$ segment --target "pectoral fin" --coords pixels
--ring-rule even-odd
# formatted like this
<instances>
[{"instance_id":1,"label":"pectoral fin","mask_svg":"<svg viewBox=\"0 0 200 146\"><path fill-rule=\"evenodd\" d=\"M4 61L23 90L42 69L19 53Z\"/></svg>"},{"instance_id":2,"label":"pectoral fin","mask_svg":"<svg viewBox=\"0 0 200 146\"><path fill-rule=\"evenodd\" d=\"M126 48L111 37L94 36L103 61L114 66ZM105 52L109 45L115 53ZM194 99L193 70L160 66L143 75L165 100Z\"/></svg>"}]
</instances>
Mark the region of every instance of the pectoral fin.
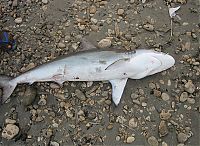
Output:
<instances>
[{"instance_id":1,"label":"pectoral fin","mask_svg":"<svg viewBox=\"0 0 200 146\"><path fill-rule=\"evenodd\" d=\"M110 80L110 82L112 85L112 99L116 106L117 105L118 105L120 101L122 95L127 81L127 78L123 79L120 79Z\"/></svg>"}]
</instances>

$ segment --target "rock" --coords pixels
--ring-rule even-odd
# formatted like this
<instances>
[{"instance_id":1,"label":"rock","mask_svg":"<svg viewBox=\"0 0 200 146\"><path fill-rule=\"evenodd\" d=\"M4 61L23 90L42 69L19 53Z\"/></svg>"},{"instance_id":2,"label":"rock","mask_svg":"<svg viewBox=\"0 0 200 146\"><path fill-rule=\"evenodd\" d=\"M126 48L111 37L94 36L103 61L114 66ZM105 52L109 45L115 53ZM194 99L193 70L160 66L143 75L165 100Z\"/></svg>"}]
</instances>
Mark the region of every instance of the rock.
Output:
<instances>
[{"instance_id":1,"label":"rock","mask_svg":"<svg viewBox=\"0 0 200 146\"><path fill-rule=\"evenodd\" d=\"M132 93L131 96L132 99L137 99L139 97L138 94L134 93Z\"/></svg>"},{"instance_id":2,"label":"rock","mask_svg":"<svg viewBox=\"0 0 200 146\"><path fill-rule=\"evenodd\" d=\"M117 14L121 16L122 15L124 14L124 9L121 9L121 8L117 10Z\"/></svg>"},{"instance_id":3,"label":"rock","mask_svg":"<svg viewBox=\"0 0 200 146\"><path fill-rule=\"evenodd\" d=\"M90 14L95 14L96 12L96 7L93 5L92 5L89 10Z\"/></svg>"},{"instance_id":4,"label":"rock","mask_svg":"<svg viewBox=\"0 0 200 146\"><path fill-rule=\"evenodd\" d=\"M151 136L148 138L148 142L150 146L158 146L158 140L153 136Z\"/></svg>"},{"instance_id":5,"label":"rock","mask_svg":"<svg viewBox=\"0 0 200 146\"><path fill-rule=\"evenodd\" d=\"M7 139L10 140L11 139L19 133L19 127L15 126L17 125L11 124L7 124L5 128L3 129L2 133L2 137Z\"/></svg>"},{"instance_id":6,"label":"rock","mask_svg":"<svg viewBox=\"0 0 200 146\"><path fill-rule=\"evenodd\" d=\"M42 96L38 102L38 105L42 106L46 105L47 102L44 96Z\"/></svg>"},{"instance_id":7,"label":"rock","mask_svg":"<svg viewBox=\"0 0 200 146\"><path fill-rule=\"evenodd\" d=\"M168 146L168 144L167 143L163 141L161 144L161 146Z\"/></svg>"},{"instance_id":8,"label":"rock","mask_svg":"<svg viewBox=\"0 0 200 146\"><path fill-rule=\"evenodd\" d=\"M97 32L99 29L100 28L96 25L91 25L90 27L92 31L93 31Z\"/></svg>"},{"instance_id":9,"label":"rock","mask_svg":"<svg viewBox=\"0 0 200 146\"><path fill-rule=\"evenodd\" d=\"M116 141L119 141L121 139L120 136L116 136L115 140L116 138Z\"/></svg>"},{"instance_id":10,"label":"rock","mask_svg":"<svg viewBox=\"0 0 200 146\"><path fill-rule=\"evenodd\" d=\"M44 4L47 4L48 2L48 0L42 0L43 5Z\"/></svg>"},{"instance_id":11,"label":"rock","mask_svg":"<svg viewBox=\"0 0 200 146\"><path fill-rule=\"evenodd\" d=\"M85 30L86 26L85 28L85 25L78 25L79 30L81 30L81 31Z\"/></svg>"},{"instance_id":12,"label":"rock","mask_svg":"<svg viewBox=\"0 0 200 146\"><path fill-rule=\"evenodd\" d=\"M94 18L92 18L90 19L93 24L97 24L98 20Z\"/></svg>"},{"instance_id":13,"label":"rock","mask_svg":"<svg viewBox=\"0 0 200 146\"><path fill-rule=\"evenodd\" d=\"M146 102L142 102L141 106L142 105L144 107L148 106L147 105L147 103Z\"/></svg>"},{"instance_id":14,"label":"rock","mask_svg":"<svg viewBox=\"0 0 200 146\"><path fill-rule=\"evenodd\" d=\"M111 40L106 38L107 39L102 39L98 44L99 47L102 48L110 47L111 45Z\"/></svg>"},{"instance_id":15,"label":"rock","mask_svg":"<svg viewBox=\"0 0 200 146\"><path fill-rule=\"evenodd\" d=\"M153 92L154 96L159 97L160 97L162 93L161 92L161 91L154 89Z\"/></svg>"},{"instance_id":16,"label":"rock","mask_svg":"<svg viewBox=\"0 0 200 146\"><path fill-rule=\"evenodd\" d=\"M187 102L191 104L194 104L195 103L195 99L193 98L187 98Z\"/></svg>"},{"instance_id":17,"label":"rock","mask_svg":"<svg viewBox=\"0 0 200 146\"><path fill-rule=\"evenodd\" d=\"M36 97L37 91L36 89L30 86L27 86L25 91L23 95L23 96L20 97L20 99L21 103L25 106L27 106L33 103Z\"/></svg>"},{"instance_id":18,"label":"rock","mask_svg":"<svg viewBox=\"0 0 200 146\"><path fill-rule=\"evenodd\" d=\"M152 89L156 89L156 85L155 84L151 82L150 84L149 82L149 88Z\"/></svg>"},{"instance_id":19,"label":"rock","mask_svg":"<svg viewBox=\"0 0 200 146\"><path fill-rule=\"evenodd\" d=\"M164 120L168 120L171 116L171 113L168 111L169 112L165 112L165 110L162 110L160 114L160 119Z\"/></svg>"},{"instance_id":20,"label":"rock","mask_svg":"<svg viewBox=\"0 0 200 146\"><path fill-rule=\"evenodd\" d=\"M185 102L188 98L188 93L187 92L183 92L180 97L180 101L183 102Z\"/></svg>"},{"instance_id":21,"label":"rock","mask_svg":"<svg viewBox=\"0 0 200 146\"><path fill-rule=\"evenodd\" d=\"M22 18L20 17L17 18L13 21L17 24L23 23L22 22Z\"/></svg>"},{"instance_id":22,"label":"rock","mask_svg":"<svg viewBox=\"0 0 200 146\"><path fill-rule=\"evenodd\" d=\"M12 7L17 7L18 3L18 0L13 0L12 5Z\"/></svg>"},{"instance_id":23,"label":"rock","mask_svg":"<svg viewBox=\"0 0 200 146\"><path fill-rule=\"evenodd\" d=\"M29 63L26 67L23 67L21 68L21 72L25 72L35 67L35 64L33 63Z\"/></svg>"},{"instance_id":24,"label":"rock","mask_svg":"<svg viewBox=\"0 0 200 146\"><path fill-rule=\"evenodd\" d=\"M137 126L137 120L135 118L131 118L129 121L129 127L134 128L138 127Z\"/></svg>"},{"instance_id":25,"label":"rock","mask_svg":"<svg viewBox=\"0 0 200 146\"><path fill-rule=\"evenodd\" d=\"M59 85L55 83L51 83L50 86L50 88L55 89L57 89L61 87Z\"/></svg>"},{"instance_id":26,"label":"rock","mask_svg":"<svg viewBox=\"0 0 200 146\"><path fill-rule=\"evenodd\" d=\"M159 131L160 137L166 136L168 133L168 129L165 121L163 120L162 120L159 125Z\"/></svg>"},{"instance_id":27,"label":"rock","mask_svg":"<svg viewBox=\"0 0 200 146\"><path fill-rule=\"evenodd\" d=\"M189 81L185 84L185 91L187 91L189 93L194 93L195 89L195 86L191 80L187 80Z\"/></svg>"},{"instance_id":28,"label":"rock","mask_svg":"<svg viewBox=\"0 0 200 146\"><path fill-rule=\"evenodd\" d=\"M5 121L6 124L15 124L16 122L16 120L10 119L8 117Z\"/></svg>"},{"instance_id":29,"label":"rock","mask_svg":"<svg viewBox=\"0 0 200 146\"><path fill-rule=\"evenodd\" d=\"M64 43L60 42L58 44L59 49L60 48L65 48L66 46Z\"/></svg>"},{"instance_id":30,"label":"rock","mask_svg":"<svg viewBox=\"0 0 200 146\"><path fill-rule=\"evenodd\" d=\"M81 90L77 89L75 91L76 96L82 101L85 101L86 100L86 96L85 95Z\"/></svg>"},{"instance_id":31,"label":"rock","mask_svg":"<svg viewBox=\"0 0 200 146\"><path fill-rule=\"evenodd\" d=\"M168 94L166 93L162 93L161 97L164 101L168 101L170 98Z\"/></svg>"},{"instance_id":32,"label":"rock","mask_svg":"<svg viewBox=\"0 0 200 146\"><path fill-rule=\"evenodd\" d=\"M51 141L50 144L50 146L59 146L59 143L54 141Z\"/></svg>"},{"instance_id":33,"label":"rock","mask_svg":"<svg viewBox=\"0 0 200 146\"><path fill-rule=\"evenodd\" d=\"M181 133L178 134L177 138L179 143L183 143L187 141L188 140L188 136L186 134L181 132Z\"/></svg>"},{"instance_id":34,"label":"rock","mask_svg":"<svg viewBox=\"0 0 200 146\"><path fill-rule=\"evenodd\" d=\"M152 31L154 30L154 26L150 24L147 24L143 25L143 27L145 30Z\"/></svg>"},{"instance_id":35,"label":"rock","mask_svg":"<svg viewBox=\"0 0 200 146\"><path fill-rule=\"evenodd\" d=\"M126 141L127 143L131 143L135 141L135 137L131 136L129 136Z\"/></svg>"}]
</instances>

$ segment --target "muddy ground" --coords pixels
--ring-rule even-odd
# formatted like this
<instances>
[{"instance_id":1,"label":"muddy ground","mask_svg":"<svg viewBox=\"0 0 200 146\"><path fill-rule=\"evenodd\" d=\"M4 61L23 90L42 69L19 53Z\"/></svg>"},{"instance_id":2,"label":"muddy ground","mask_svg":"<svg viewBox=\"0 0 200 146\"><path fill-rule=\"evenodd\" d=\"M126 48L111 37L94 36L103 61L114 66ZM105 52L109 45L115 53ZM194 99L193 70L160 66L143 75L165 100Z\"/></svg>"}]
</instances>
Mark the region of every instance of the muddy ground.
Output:
<instances>
[{"instance_id":1,"label":"muddy ground","mask_svg":"<svg viewBox=\"0 0 200 146\"><path fill-rule=\"evenodd\" d=\"M187 145L196 146L200 145L199 125L200 69L200 52L198 36L200 31L199 14L199 4L198 0L130 0L123 1L113 0L38 0L0 0L0 25L1 29L10 30L18 42L18 47L15 51L6 52L0 49L0 74L9 75L14 77L34 67L65 54L80 51L79 47L81 38L86 38L96 46L101 39L110 40L105 45L128 50L143 48L152 49L168 53L174 57L176 61L175 66L168 70L140 80L128 80L121 102L117 108L111 101L111 85L107 82L65 82L62 88L54 83L35 83L31 85L25 84L18 86L13 93L9 102L0 106L0 128L1 132L0 145L5 146L41 146L49 145L53 146L74 145L149 145L158 146ZM172 20L172 26L173 30L171 36L171 21L167 8L181 6ZM9 131L10 127L14 128L10 134ZM7 134L4 130L8 130Z\"/></svg>"}]
</instances>

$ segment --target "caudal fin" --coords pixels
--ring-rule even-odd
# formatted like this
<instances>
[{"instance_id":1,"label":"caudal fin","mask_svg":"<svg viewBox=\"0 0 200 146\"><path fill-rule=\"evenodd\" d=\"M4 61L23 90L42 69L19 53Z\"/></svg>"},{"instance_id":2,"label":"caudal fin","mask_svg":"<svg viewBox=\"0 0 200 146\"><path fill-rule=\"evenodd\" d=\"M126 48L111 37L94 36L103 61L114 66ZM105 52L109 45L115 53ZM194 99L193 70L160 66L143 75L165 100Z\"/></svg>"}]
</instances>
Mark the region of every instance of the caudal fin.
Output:
<instances>
[{"instance_id":1,"label":"caudal fin","mask_svg":"<svg viewBox=\"0 0 200 146\"><path fill-rule=\"evenodd\" d=\"M7 76L4 76L0 75L0 88L2 88L3 92L2 98L1 96L0 99L2 103L3 103L7 101L10 96L13 92L17 84L12 82L11 78Z\"/></svg>"}]
</instances>

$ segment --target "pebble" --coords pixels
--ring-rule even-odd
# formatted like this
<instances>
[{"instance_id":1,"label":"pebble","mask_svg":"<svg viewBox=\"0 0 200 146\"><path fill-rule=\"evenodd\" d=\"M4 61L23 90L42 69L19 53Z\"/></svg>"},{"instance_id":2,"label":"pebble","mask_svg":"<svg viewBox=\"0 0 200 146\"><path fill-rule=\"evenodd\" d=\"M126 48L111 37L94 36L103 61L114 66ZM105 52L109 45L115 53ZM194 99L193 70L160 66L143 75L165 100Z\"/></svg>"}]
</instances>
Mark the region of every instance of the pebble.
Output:
<instances>
[{"instance_id":1,"label":"pebble","mask_svg":"<svg viewBox=\"0 0 200 146\"><path fill-rule=\"evenodd\" d=\"M154 96L159 97L160 97L162 93L161 92L161 91L155 89L153 90Z\"/></svg>"},{"instance_id":2,"label":"pebble","mask_svg":"<svg viewBox=\"0 0 200 146\"><path fill-rule=\"evenodd\" d=\"M107 39L102 39L98 44L99 48L104 48L112 46L111 45L111 40L106 38Z\"/></svg>"},{"instance_id":3,"label":"pebble","mask_svg":"<svg viewBox=\"0 0 200 146\"><path fill-rule=\"evenodd\" d=\"M58 44L59 49L60 48L65 48L66 46L64 43L60 42Z\"/></svg>"},{"instance_id":4,"label":"pebble","mask_svg":"<svg viewBox=\"0 0 200 146\"><path fill-rule=\"evenodd\" d=\"M168 120L171 116L171 113L169 111L167 112L164 110L162 110L160 114L160 119L164 120Z\"/></svg>"},{"instance_id":5,"label":"pebble","mask_svg":"<svg viewBox=\"0 0 200 146\"><path fill-rule=\"evenodd\" d=\"M89 12L91 13L89 14L95 14L96 12L96 8L93 4L90 8Z\"/></svg>"},{"instance_id":6,"label":"pebble","mask_svg":"<svg viewBox=\"0 0 200 146\"><path fill-rule=\"evenodd\" d=\"M50 83L50 88L55 89L57 89L61 87L57 84L55 83Z\"/></svg>"},{"instance_id":7,"label":"pebble","mask_svg":"<svg viewBox=\"0 0 200 146\"><path fill-rule=\"evenodd\" d=\"M38 102L39 103L37 104L42 106L46 105L47 102L45 98L43 97L42 96Z\"/></svg>"},{"instance_id":8,"label":"pebble","mask_svg":"<svg viewBox=\"0 0 200 146\"><path fill-rule=\"evenodd\" d=\"M50 144L50 146L59 146L59 143L54 141L51 141Z\"/></svg>"},{"instance_id":9,"label":"pebble","mask_svg":"<svg viewBox=\"0 0 200 146\"><path fill-rule=\"evenodd\" d=\"M127 143L131 143L135 141L135 137L131 136L129 136L126 141Z\"/></svg>"},{"instance_id":10,"label":"pebble","mask_svg":"<svg viewBox=\"0 0 200 146\"><path fill-rule=\"evenodd\" d=\"M136 128L138 124L137 125L137 120L135 118L131 118L129 121L129 127L134 128Z\"/></svg>"},{"instance_id":11,"label":"pebble","mask_svg":"<svg viewBox=\"0 0 200 146\"><path fill-rule=\"evenodd\" d=\"M147 24L143 25L143 27L145 30L152 31L154 30L154 26L150 24Z\"/></svg>"},{"instance_id":12,"label":"pebble","mask_svg":"<svg viewBox=\"0 0 200 146\"><path fill-rule=\"evenodd\" d=\"M19 17L14 20L16 24L18 24L22 23L22 19L23 18Z\"/></svg>"},{"instance_id":13,"label":"pebble","mask_svg":"<svg viewBox=\"0 0 200 146\"><path fill-rule=\"evenodd\" d=\"M168 101L170 98L170 96L166 93L162 93L161 97L164 101Z\"/></svg>"},{"instance_id":14,"label":"pebble","mask_svg":"<svg viewBox=\"0 0 200 146\"><path fill-rule=\"evenodd\" d=\"M158 146L158 140L153 136L151 136L148 138L148 142L150 146Z\"/></svg>"},{"instance_id":15,"label":"pebble","mask_svg":"<svg viewBox=\"0 0 200 146\"><path fill-rule=\"evenodd\" d=\"M42 0L43 5L44 4L47 4L48 2L48 0Z\"/></svg>"},{"instance_id":16,"label":"pebble","mask_svg":"<svg viewBox=\"0 0 200 146\"><path fill-rule=\"evenodd\" d=\"M159 125L159 133L160 137L166 136L168 133L168 129L165 121L163 120L162 120Z\"/></svg>"},{"instance_id":17,"label":"pebble","mask_svg":"<svg viewBox=\"0 0 200 146\"><path fill-rule=\"evenodd\" d=\"M187 98L187 102L191 104L194 104L195 103L195 99L193 98Z\"/></svg>"},{"instance_id":18,"label":"pebble","mask_svg":"<svg viewBox=\"0 0 200 146\"><path fill-rule=\"evenodd\" d=\"M37 90L34 88L30 86L27 86L24 93L20 98L21 99L19 99L21 103L25 106L31 105L34 101L36 97L37 93Z\"/></svg>"},{"instance_id":19,"label":"pebble","mask_svg":"<svg viewBox=\"0 0 200 146\"><path fill-rule=\"evenodd\" d=\"M5 121L6 124L15 124L16 122L16 120L10 119L8 117Z\"/></svg>"},{"instance_id":20,"label":"pebble","mask_svg":"<svg viewBox=\"0 0 200 146\"><path fill-rule=\"evenodd\" d=\"M195 90L195 86L191 80L187 80L189 81L185 84L185 91L187 91L187 92L192 94L192 92L193 94Z\"/></svg>"},{"instance_id":21,"label":"pebble","mask_svg":"<svg viewBox=\"0 0 200 146\"><path fill-rule=\"evenodd\" d=\"M178 134L177 138L179 143L183 143L187 141L188 140L188 136L186 134L181 132L181 133Z\"/></svg>"},{"instance_id":22,"label":"pebble","mask_svg":"<svg viewBox=\"0 0 200 146\"><path fill-rule=\"evenodd\" d=\"M85 101L86 100L86 96L85 95L81 90L77 89L75 91L76 96L82 101Z\"/></svg>"},{"instance_id":23,"label":"pebble","mask_svg":"<svg viewBox=\"0 0 200 146\"><path fill-rule=\"evenodd\" d=\"M156 89L156 85L155 84L151 82L150 84L149 82L149 88L152 89Z\"/></svg>"},{"instance_id":24,"label":"pebble","mask_svg":"<svg viewBox=\"0 0 200 146\"><path fill-rule=\"evenodd\" d=\"M116 141L119 141L121 139L120 136L116 136L115 140L116 138Z\"/></svg>"},{"instance_id":25,"label":"pebble","mask_svg":"<svg viewBox=\"0 0 200 146\"><path fill-rule=\"evenodd\" d=\"M183 92L182 94L181 92L180 100L181 102L185 102L188 98L188 93L187 92Z\"/></svg>"},{"instance_id":26,"label":"pebble","mask_svg":"<svg viewBox=\"0 0 200 146\"><path fill-rule=\"evenodd\" d=\"M94 18L92 18L90 19L93 24L97 24L98 20Z\"/></svg>"},{"instance_id":27,"label":"pebble","mask_svg":"<svg viewBox=\"0 0 200 146\"><path fill-rule=\"evenodd\" d=\"M124 14L124 9L121 9L121 8L117 10L117 14L121 16L122 15Z\"/></svg>"},{"instance_id":28,"label":"pebble","mask_svg":"<svg viewBox=\"0 0 200 146\"><path fill-rule=\"evenodd\" d=\"M13 124L7 124L5 128L3 129L2 133L2 137L7 139L10 140L11 139L19 133L19 127Z\"/></svg>"},{"instance_id":29,"label":"pebble","mask_svg":"<svg viewBox=\"0 0 200 146\"><path fill-rule=\"evenodd\" d=\"M13 0L12 5L12 7L17 7L18 3L18 0Z\"/></svg>"},{"instance_id":30,"label":"pebble","mask_svg":"<svg viewBox=\"0 0 200 146\"><path fill-rule=\"evenodd\" d=\"M167 143L163 141L161 144L161 146L168 146L168 144Z\"/></svg>"},{"instance_id":31,"label":"pebble","mask_svg":"<svg viewBox=\"0 0 200 146\"><path fill-rule=\"evenodd\" d=\"M137 99L139 97L138 94L134 93L132 93L131 96L132 99Z\"/></svg>"}]
</instances>

